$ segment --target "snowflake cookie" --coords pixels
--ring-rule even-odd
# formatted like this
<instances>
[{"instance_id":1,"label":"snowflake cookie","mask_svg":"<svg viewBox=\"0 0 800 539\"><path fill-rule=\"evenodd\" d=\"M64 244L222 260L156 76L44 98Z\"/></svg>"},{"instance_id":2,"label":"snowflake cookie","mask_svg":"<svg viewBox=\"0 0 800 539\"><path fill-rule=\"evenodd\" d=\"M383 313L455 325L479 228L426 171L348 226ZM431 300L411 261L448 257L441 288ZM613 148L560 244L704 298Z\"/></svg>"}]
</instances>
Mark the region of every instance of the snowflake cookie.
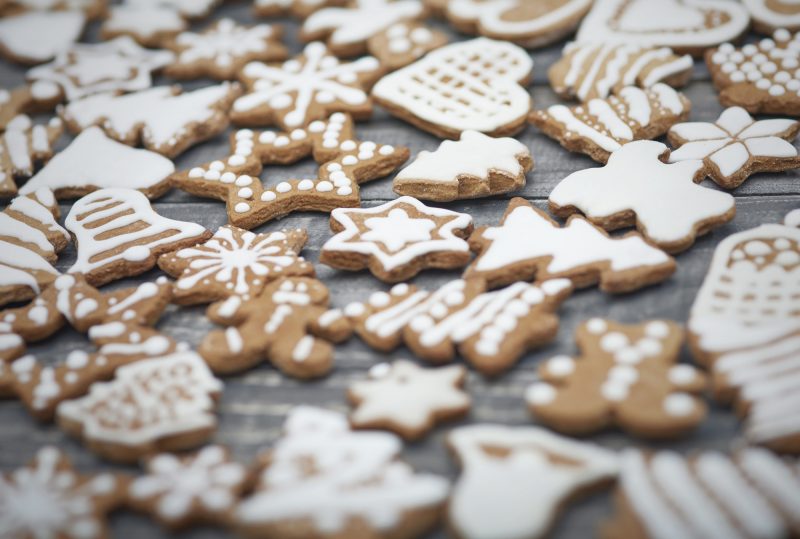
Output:
<instances>
[{"instance_id":1,"label":"snowflake cookie","mask_svg":"<svg viewBox=\"0 0 800 539\"><path fill-rule=\"evenodd\" d=\"M359 429L384 429L394 431L406 440L416 440L428 433L439 422L460 418L468 412L471 403L469 396L463 389L468 370L458 365L424 369L407 360L399 360L392 363L382 363L374 366L369 370L368 379L356 381L348 387L347 395L354 408L349 418L352 426Z\"/></svg>"},{"instance_id":2,"label":"snowflake cookie","mask_svg":"<svg viewBox=\"0 0 800 539\"><path fill-rule=\"evenodd\" d=\"M381 68L378 60L370 56L362 57L353 62L341 62L333 56L322 42L308 43L300 55L280 64L271 65L260 62L250 62L240 72L240 78L247 87L247 92L236 100L231 111L231 120L240 125L277 125L284 129L305 128L313 121L322 119L337 111L346 112L356 119L367 119L372 113L372 103L367 90L380 75Z\"/></svg>"},{"instance_id":3,"label":"snowflake cookie","mask_svg":"<svg viewBox=\"0 0 800 539\"><path fill-rule=\"evenodd\" d=\"M437 524L449 492L449 482L442 477L418 473L399 459L403 443L395 435L384 432L360 432L350 430L346 417L338 413L313 407L302 406L293 408L286 419L283 436L261 459L264 464L254 493L239 504L234 513L236 529L246 535L256 537L289 537L293 535L318 538L347 537L421 537Z\"/></svg>"},{"instance_id":4,"label":"snowflake cookie","mask_svg":"<svg viewBox=\"0 0 800 539\"><path fill-rule=\"evenodd\" d=\"M324 244L320 253L320 262L338 269L351 270L361 270L367 268L381 281L393 283L410 279L422 270L429 268L452 269L465 266L470 260L469 246L465 240L472 231L472 218L467 214L427 206L412 197L404 196L378 206L369 208L337 208L332 211L330 221L331 228L336 234Z\"/></svg>"},{"instance_id":5,"label":"snowflake cookie","mask_svg":"<svg viewBox=\"0 0 800 539\"><path fill-rule=\"evenodd\" d=\"M541 210L521 198L514 198L510 202L499 226L477 228L470 238L470 247L479 255L463 274L466 279L478 278L486 280L490 287L497 287L519 280L548 279L562 277L570 279L577 288L591 286L598 283L603 291L611 293L625 293L662 281L674 273L676 266L674 259L661 250L650 245L637 233L633 232L621 237L612 237L582 217L575 215L562 227Z\"/></svg>"},{"instance_id":6,"label":"snowflake cookie","mask_svg":"<svg viewBox=\"0 0 800 539\"><path fill-rule=\"evenodd\" d=\"M69 10L65 11L37 11L24 12L16 15L0 18L0 55L13 62L31 65L39 64L51 59L63 50L67 49L80 38L86 23L86 17L82 12Z\"/></svg>"},{"instance_id":7,"label":"snowflake cookie","mask_svg":"<svg viewBox=\"0 0 800 539\"><path fill-rule=\"evenodd\" d=\"M558 515L569 502L614 480L618 472L618 458L616 454L600 446L559 436L539 427L513 427L489 424L479 424L453 429L446 442L463 470L455 485L448 505L447 518L452 529L460 539L484 539L500 537L534 539L546 538Z\"/></svg>"},{"instance_id":8,"label":"snowflake cookie","mask_svg":"<svg viewBox=\"0 0 800 539\"><path fill-rule=\"evenodd\" d=\"M63 92L59 86L50 82L39 81L12 89L0 89L0 133L19 115L44 113L53 111L57 105L63 101Z\"/></svg>"},{"instance_id":9,"label":"snowflake cookie","mask_svg":"<svg viewBox=\"0 0 800 539\"><path fill-rule=\"evenodd\" d=\"M671 127L668 136L671 144L677 148L669 156L670 163L693 159L702 159L709 177L722 188L733 189L742 184L751 174L766 171L777 172L800 167L800 157L792 142L800 130L800 122L788 119L772 119L756 121L742 107L732 107L725 110L715 122L690 122L677 124Z\"/></svg>"},{"instance_id":10,"label":"snowflake cookie","mask_svg":"<svg viewBox=\"0 0 800 539\"><path fill-rule=\"evenodd\" d=\"M666 133L673 124L688 119L691 104L685 96L664 84L658 83L647 89L630 86L605 99L595 98L586 103L571 107L561 104L553 105L543 110L533 111L529 121L568 150L586 154L596 161L605 163L611 153L634 140L654 139Z\"/></svg>"},{"instance_id":11,"label":"snowflake cookie","mask_svg":"<svg viewBox=\"0 0 800 539\"><path fill-rule=\"evenodd\" d=\"M51 119L49 123L45 125L40 124L34 125L28 116L20 115L9 122L4 133L0 132L0 197L8 197L16 195L18 190L15 180L26 179L33 175L34 171L37 166L50 160L53 154L53 146L63 132L63 123L57 118ZM28 182L23 188L23 194L29 194L34 192L41 186L33 187L28 187Z\"/></svg>"},{"instance_id":12,"label":"snowflake cookie","mask_svg":"<svg viewBox=\"0 0 800 539\"><path fill-rule=\"evenodd\" d=\"M373 35L366 42L367 52L378 59L384 68L391 71L401 68L417 60L429 52L442 46L448 42L448 36L444 33L418 21L403 21L394 24Z\"/></svg>"},{"instance_id":13,"label":"snowflake cookie","mask_svg":"<svg viewBox=\"0 0 800 539\"><path fill-rule=\"evenodd\" d=\"M646 240L670 253L676 253L691 247L697 237L732 220L735 214L735 199L729 194L696 184L705 176L705 163L696 159L666 164L670 150L663 144L653 141L636 141L625 145L611 154L607 164L602 167L581 170L570 174L555 187L549 197L549 209L562 218L580 211L594 224L609 231L634 225Z\"/></svg>"},{"instance_id":14,"label":"snowflake cookie","mask_svg":"<svg viewBox=\"0 0 800 539\"><path fill-rule=\"evenodd\" d=\"M517 282L506 288L487 293L481 280L452 280L434 292L428 292L403 283L394 286L389 292L375 292L364 303L356 302L347 305L343 312L352 322L354 330L367 344L380 351L390 351L404 342L417 356L433 363L444 363L452 360L457 352L485 376L497 375L512 367L525 352L545 345L555 337L558 326L558 318L554 313L573 290L567 279L554 279L535 284Z\"/></svg>"},{"instance_id":15,"label":"snowflake cookie","mask_svg":"<svg viewBox=\"0 0 800 539\"><path fill-rule=\"evenodd\" d=\"M356 207L360 205L359 184L387 175L395 170L407 160L410 152L407 148L356 140L352 119L343 113L334 113L326 120L313 121L307 128L284 132L240 130L231 136L232 155L224 161L218 160L174 175L172 181L175 186L195 195L226 201L230 224L248 229L296 211L328 211L340 207ZM265 164L288 164L310 155L321 165L315 179L291 179L269 186L263 185L258 177Z\"/></svg>"},{"instance_id":16,"label":"snowflake cookie","mask_svg":"<svg viewBox=\"0 0 800 539\"><path fill-rule=\"evenodd\" d=\"M581 353L579 357L561 355L551 358L539 367L540 381L530 386L526 393L526 400L530 410L538 420L557 431L572 435L589 434L615 425L635 435L651 438L673 438L687 434L706 417L706 405L697 395L706 388L706 377L697 369L685 364L677 364L684 336L681 326L669 321L653 320L633 325L626 325L594 317L583 324L576 330L576 340Z\"/></svg>"}]
</instances>

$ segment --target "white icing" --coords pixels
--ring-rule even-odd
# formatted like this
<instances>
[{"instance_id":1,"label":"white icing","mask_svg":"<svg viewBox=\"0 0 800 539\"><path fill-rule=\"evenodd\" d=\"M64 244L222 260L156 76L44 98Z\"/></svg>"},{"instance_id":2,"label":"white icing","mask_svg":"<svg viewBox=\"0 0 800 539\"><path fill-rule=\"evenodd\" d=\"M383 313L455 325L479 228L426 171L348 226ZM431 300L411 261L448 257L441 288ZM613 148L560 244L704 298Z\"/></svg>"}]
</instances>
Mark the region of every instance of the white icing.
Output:
<instances>
[{"instance_id":1,"label":"white icing","mask_svg":"<svg viewBox=\"0 0 800 539\"><path fill-rule=\"evenodd\" d=\"M771 9L772 2L765 0L743 0L743 3L749 12L752 18L759 23L776 28L797 28L800 24L800 8L797 7L797 2L793 0L788 0L778 1L777 4L782 8L780 11Z\"/></svg>"},{"instance_id":2,"label":"white icing","mask_svg":"<svg viewBox=\"0 0 800 539\"><path fill-rule=\"evenodd\" d=\"M303 23L302 32L313 34L330 32L330 45L346 46L360 43L400 21L418 18L425 10L420 0L355 0L347 8L332 7L324 8L311 14Z\"/></svg>"},{"instance_id":3,"label":"white icing","mask_svg":"<svg viewBox=\"0 0 800 539\"><path fill-rule=\"evenodd\" d=\"M112 6L108 18L103 22L102 31L114 34L126 34L141 39L152 39L159 35L176 33L186 29L186 22L180 15L178 11L164 5L158 5L154 2L150 5L138 5L134 2L128 1L124 4Z\"/></svg>"},{"instance_id":4,"label":"white icing","mask_svg":"<svg viewBox=\"0 0 800 539\"><path fill-rule=\"evenodd\" d=\"M532 37L531 34L547 33L553 30L558 34L561 27L571 20L579 19L591 5L591 0L567 0L555 3L548 9L544 9L534 17L524 18L519 15L512 17L507 14L527 2L523 0L490 0L486 1L466 0L452 0L447 3L446 9L450 17L479 25L482 34L513 41Z\"/></svg>"},{"instance_id":5,"label":"white icing","mask_svg":"<svg viewBox=\"0 0 800 539\"><path fill-rule=\"evenodd\" d=\"M270 25L261 24L250 27L239 25L231 19L222 18L213 26L201 33L185 32L178 35L175 42L179 49L178 62L188 64L205 60L211 61L221 67L233 66L234 62L251 54L264 52L269 48L269 40L276 34Z\"/></svg>"},{"instance_id":6,"label":"white icing","mask_svg":"<svg viewBox=\"0 0 800 539\"><path fill-rule=\"evenodd\" d=\"M8 50L11 55L33 62L38 63L49 60L78 40L83 30L86 20L85 15L78 11L56 11L52 12L34 11L29 11L21 14L0 19L0 46Z\"/></svg>"}]
</instances>

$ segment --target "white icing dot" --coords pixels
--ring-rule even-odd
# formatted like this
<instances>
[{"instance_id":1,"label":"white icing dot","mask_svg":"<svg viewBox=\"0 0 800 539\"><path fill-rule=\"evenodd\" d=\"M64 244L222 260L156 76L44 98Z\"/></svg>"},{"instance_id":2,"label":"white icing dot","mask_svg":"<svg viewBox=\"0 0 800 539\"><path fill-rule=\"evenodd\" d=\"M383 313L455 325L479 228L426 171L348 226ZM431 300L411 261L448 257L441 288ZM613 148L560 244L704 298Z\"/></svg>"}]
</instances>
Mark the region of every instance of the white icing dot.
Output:
<instances>
[{"instance_id":1,"label":"white icing dot","mask_svg":"<svg viewBox=\"0 0 800 539\"><path fill-rule=\"evenodd\" d=\"M575 360L569 356L563 355L552 357L548 362L546 366L548 372L554 376L561 377L566 376L573 373L575 369Z\"/></svg>"},{"instance_id":2,"label":"white icing dot","mask_svg":"<svg viewBox=\"0 0 800 539\"><path fill-rule=\"evenodd\" d=\"M668 375L668 377L671 383L677 386L684 386L690 384L695 381L697 375L694 368L688 365L676 365L670 368Z\"/></svg>"},{"instance_id":3,"label":"white icing dot","mask_svg":"<svg viewBox=\"0 0 800 539\"><path fill-rule=\"evenodd\" d=\"M329 192L333 190L333 184L326 180L325 181L321 181L316 184L316 190L320 192Z\"/></svg>"},{"instance_id":4,"label":"white icing dot","mask_svg":"<svg viewBox=\"0 0 800 539\"><path fill-rule=\"evenodd\" d=\"M391 299L389 295L385 292L376 292L371 295L369 299L370 304L375 307L384 307L390 303Z\"/></svg>"},{"instance_id":5,"label":"white icing dot","mask_svg":"<svg viewBox=\"0 0 800 539\"><path fill-rule=\"evenodd\" d=\"M245 213L249 211L250 209L250 205L244 202L240 202L236 204L234 208L235 212L240 213Z\"/></svg>"},{"instance_id":6,"label":"white icing dot","mask_svg":"<svg viewBox=\"0 0 800 539\"><path fill-rule=\"evenodd\" d=\"M291 184L288 184L290 183L283 181L285 182L281 182L276 185L275 190L280 193L285 193L291 190L292 189Z\"/></svg>"},{"instance_id":7,"label":"white icing dot","mask_svg":"<svg viewBox=\"0 0 800 539\"><path fill-rule=\"evenodd\" d=\"M611 332L602 337L600 341L600 345L602 349L608 352L614 352L620 350L628 345L629 342L627 337L623 334L618 332Z\"/></svg>"},{"instance_id":8,"label":"white icing dot","mask_svg":"<svg viewBox=\"0 0 800 539\"><path fill-rule=\"evenodd\" d=\"M554 401L557 395L557 391L552 385L541 382L537 382L529 387L526 391L525 397L527 402L534 405L545 405Z\"/></svg>"},{"instance_id":9,"label":"white icing dot","mask_svg":"<svg viewBox=\"0 0 800 539\"><path fill-rule=\"evenodd\" d=\"M669 325L662 321L650 321L645 327L645 334L650 337L659 339L663 339L669 335Z\"/></svg>"},{"instance_id":10,"label":"white icing dot","mask_svg":"<svg viewBox=\"0 0 800 539\"><path fill-rule=\"evenodd\" d=\"M250 199L253 195L253 191L251 188L245 187L246 188L241 188L237 193L240 198Z\"/></svg>"},{"instance_id":11,"label":"white icing dot","mask_svg":"<svg viewBox=\"0 0 800 539\"><path fill-rule=\"evenodd\" d=\"M312 180L308 179L304 179L297 184L297 187L299 191L306 191L310 190L314 188L314 183Z\"/></svg>"},{"instance_id":12,"label":"white icing dot","mask_svg":"<svg viewBox=\"0 0 800 539\"><path fill-rule=\"evenodd\" d=\"M691 414L695 409L694 401L690 395L683 393L676 393L665 398L663 402L663 408L670 416L685 416Z\"/></svg>"},{"instance_id":13,"label":"white icing dot","mask_svg":"<svg viewBox=\"0 0 800 539\"><path fill-rule=\"evenodd\" d=\"M353 317L357 317L363 315L365 312L365 306L361 303L351 303L344 307L344 312L346 316Z\"/></svg>"},{"instance_id":14,"label":"white icing dot","mask_svg":"<svg viewBox=\"0 0 800 539\"><path fill-rule=\"evenodd\" d=\"M352 194L352 189L348 186L342 186L337 189L336 194L342 196L347 196L351 194Z\"/></svg>"},{"instance_id":15,"label":"white icing dot","mask_svg":"<svg viewBox=\"0 0 800 539\"><path fill-rule=\"evenodd\" d=\"M405 283L401 283L396 285L389 291L393 295L404 295L408 293L409 289L409 285Z\"/></svg>"},{"instance_id":16,"label":"white icing dot","mask_svg":"<svg viewBox=\"0 0 800 539\"><path fill-rule=\"evenodd\" d=\"M598 318L591 318L586 324L587 329L590 333L595 334L599 334L604 333L607 329L607 324L604 319Z\"/></svg>"},{"instance_id":17,"label":"white icing dot","mask_svg":"<svg viewBox=\"0 0 800 539\"><path fill-rule=\"evenodd\" d=\"M272 191L264 191L260 197L263 202L269 202L275 200L277 197L276 193Z\"/></svg>"}]
</instances>

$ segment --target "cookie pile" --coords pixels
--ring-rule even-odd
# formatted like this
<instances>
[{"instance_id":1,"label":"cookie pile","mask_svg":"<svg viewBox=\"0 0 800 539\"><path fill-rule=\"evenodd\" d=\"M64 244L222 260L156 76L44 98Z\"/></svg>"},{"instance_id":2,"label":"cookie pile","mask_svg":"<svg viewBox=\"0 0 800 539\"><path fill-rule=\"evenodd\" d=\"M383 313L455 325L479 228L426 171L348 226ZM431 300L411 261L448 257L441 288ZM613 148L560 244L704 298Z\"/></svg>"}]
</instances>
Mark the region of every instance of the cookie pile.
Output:
<instances>
[{"instance_id":1,"label":"cookie pile","mask_svg":"<svg viewBox=\"0 0 800 539\"><path fill-rule=\"evenodd\" d=\"M102 538L123 524L107 520L113 510L137 511L171 532L208 525L239 536L305 539L416 538L444 527L459 539L536 539L576 524L560 517L576 499L615 488L615 507L590 523L600 537L792 537L800 535L800 211L795 190L751 199L779 172L795 179L800 160L794 141L800 130L800 3L788 0L552 0L255 0L250 7L207 0L0 0L0 72L7 81L15 63L23 81L0 93L0 320L0 396L17 400L36 423L53 424L81 445L42 445L17 469L0 472L0 537ZM421 440L437 459L449 454L460 474L428 473L430 460L405 461L404 450ZM89 339L89 350L60 347L57 334L72 331ZM248 444L226 443L245 408ZM737 437L728 451L716 430L722 415ZM724 109L717 115L702 93L713 86ZM280 417L281 427L251 422L254 413ZM87 452L113 465L87 472ZM687 301L694 304L674 321L665 316ZM539 49L564 41L560 59ZM336 367L348 339L349 368ZM222 207L188 201L190 196L221 201ZM703 283L687 272L708 267ZM762 37L744 39L751 24ZM639 446L657 440L658 452ZM291 224L272 222L294 213Z\"/></svg>"}]
</instances>

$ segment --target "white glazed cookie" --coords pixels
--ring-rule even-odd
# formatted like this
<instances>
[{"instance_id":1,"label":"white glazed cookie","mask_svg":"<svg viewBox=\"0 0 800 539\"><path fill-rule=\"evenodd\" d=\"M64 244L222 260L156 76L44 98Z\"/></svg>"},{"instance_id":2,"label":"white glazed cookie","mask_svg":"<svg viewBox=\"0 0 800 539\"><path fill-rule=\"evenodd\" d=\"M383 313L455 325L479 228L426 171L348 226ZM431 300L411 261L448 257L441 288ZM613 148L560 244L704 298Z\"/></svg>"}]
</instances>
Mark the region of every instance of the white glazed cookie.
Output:
<instances>
[{"instance_id":1,"label":"white glazed cookie","mask_svg":"<svg viewBox=\"0 0 800 539\"><path fill-rule=\"evenodd\" d=\"M255 537L390 537L409 538L423 536L436 524L449 492L448 480L438 476L418 473L399 459L402 448L401 440L393 434L382 432L360 432L350 430L346 417L336 412L304 406L291 409L284 426L284 435L262 458L263 466L254 493L239 504L234 515L236 529L245 535Z\"/></svg>"},{"instance_id":2,"label":"white glazed cookie","mask_svg":"<svg viewBox=\"0 0 800 539\"><path fill-rule=\"evenodd\" d=\"M443 141L436 151L421 151L413 162L399 172L393 181L393 190L400 195L409 195L423 200L448 201L501 194L520 189L525 185L525 175L534 167L529 148L513 138L493 138L476 131L463 131L459 141Z\"/></svg>"},{"instance_id":3,"label":"white glazed cookie","mask_svg":"<svg viewBox=\"0 0 800 539\"><path fill-rule=\"evenodd\" d=\"M604 167L586 169L570 174L555 187L549 197L549 208L557 216L566 217L580 210L592 223L609 231L634 225L645 239L669 253L676 253L691 247L697 237L732 220L735 214L735 199L730 195L715 189L710 189L697 184L705 175L705 166L702 160L695 159L666 164L670 151L664 144L654 141L637 141L626 144L612 154Z\"/></svg>"},{"instance_id":4,"label":"white glazed cookie","mask_svg":"<svg viewBox=\"0 0 800 539\"><path fill-rule=\"evenodd\" d=\"M693 61L690 55L677 56L667 47L654 47L626 44L586 43L571 42L564 47L561 59L552 65L548 71L548 77L553 90L564 98L573 98L585 102L595 98L605 98L627 86L637 86L643 88L648 88L660 82L676 87L682 86L687 83L692 73Z\"/></svg>"},{"instance_id":5,"label":"white glazed cookie","mask_svg":"<svg viewBox=\"0 0 800 539\"><path fill-rule=\"evenodd\" d=\"M26 74L28 81L47 81L60 86L67 100L74 100L92 94L106 92L128 92L149 88L152 83L151 74L160 70L176 58L171 52L162 50L153 51L145 49L136 44L131 38L123 36L107 42L87 44L75 44L65 50L60 51L52 62L32 68Z\"/></svg>"},{"instance_id":6,"label":"white glazed cookie","mask_svg":"<svg viewBox=\"0 0 800 539\"><path fill-rule=\"evenodd\" d=\"M534 63L526 51L515 45L486 38L478 38L469 41L456 43L436 49L414 63L383 77L371 91L375 100L392 114L420 128L443 138L457 138L464 130L474 130L495 136L510 135L522 130L531 105L531 97L522 85L527 84Z\"/></svg>"},{"instance_id":7,"label":"white glazed cookie","mask_svg":"<svg viewBox=\"0 0 800 539\"><path fill-rule=\"evenodd\" d=\"M107 9L107 0L4 0L0 5L0 15L6 16L12 14L30 11L83 11L88 19L95 19L99 18L105 14Z\"/></svg>"},{"instance_id":8,"label":"white glazed cookie","mask_svg":"<svg viewBox=\"0 0 800 539\"><path fill-rule=\"evenodd\" d=\"M225 83L185 92L178 87L162 86L124 95L116 95L108 93L89 96L72 102L64 107L61 114L69 129L76 133L95 125L100 126L111 138L132 146L140 143L145 147L171 158L175 157L194 144L208 139L223 131L228 125L228 111L232 102L240 92L238 84Z\"/></svg>"},{"instance_id":9,"label":"white glazed cookie","mask_svg":"<svg viewBox=\"0 0 800 539\"><path fill-rule=\"evenodd\" d=\"M272 17L290 14L301 18L305 18L317 10L325 7L334 6L343 6L347 4L347 0L254 0L253 5L253 10L257 16L266 17Z\"/></svg>"},{"instance_id":10,"label":"white glazed cookie","mask_svg":"<svg viewBox=\"0 0 800 539\"><path fill-rule=\"evenodd\" d=\"M209 16L217 5L221 3L221 0L125 0L125 3L131 6L143 8L154 7L159 7L172 9L185 18L193 20Z\"/></svg>"},{"instance_id":11,"label":"white glazed cookie","mask_svg":"<svg viewBox=\"0 0 800 539\"><path fill-rule=\"evenodd\" d=\"M800 498L800 477L796 461L785 461L764 449L744 448L730 456L715 451L704 451L687 457L673 451L647 453L633 449L626 450L621 456L619 481L615 496L616 512L614 517L601 525L598 536L604 539L635 536L645 539L680 537L776 538L794 536L800 528L797 518Z\"/></svg>"},{"instance_id":12,"label":"white glazed cookie","mask_svg":"<svg viewBox=\"0 0 800 539\"><path fill-rule=\"evenodd\" d=\"M748 10L753 21L753 26L756 31L766 34L770 34L776 30L783 28L792 31L796 31L800 30L800 4L793 0L743 0L743 4Z\"/></svg>"},{"instance_id":13,"label":"white glazed cookie","mask_svg":"<svg viewBox=\"0 0 800 539\"><path fill-rule=\"evenodd\" d=\"M10 197L18 192L16 180L26 179L33 175L36 168L43 163L47 162L53 155L53 146L63 132L63 124L60 119L54 118L46 125L39 124L34 125L29 117L25 115L19 115L9 122L4 133L0 133L0 197ZM31 188L26 185L22 187L24 194L33 193L37 188Z\"/></svg>"},{"instance_id":14,"label":"white glazed cookie","mask_svg":"<svg viewBox=\"0 0 800 539\"><path fill-rule=\"evenodd\" d=\"M800 363L800 316L797 309L797 298L800 293L800 231L797 227L796 210L793 218L787 217L787 225L767 224L729 236L718 245L707 274L692 308L688 325L691 348L697 360L711 368L714 393L724 402L733 401L745 421L744 434L751 442L765 445L774 450L800 454L800 427L796 415L786 411L795 409L800 379L797 374Z\"/></svg>"},{"instance_id":15,"label":"white glazed cookie","mask_svg":"<svg viewBox=\"0 0 800 539\"><path fill-rule=\"evenodd\" d=\"M0 55L14 62L26 64L38 64L49 60L62 51L68 48L79 39L83 31L86 21L85 15L79 11L28 11L20 14L0 19Z\"/></svg>"},{"instance_id":16,"label":"white glazed cookie","mask_svg":"<svg viewBox=\"0 0 800 539\"><path fill-rule=\"evenodd\" d=\"M143 46L153 48L162 47L168 41L187 29L188 25L186 20L181 16L179 12L167 6L157 5L137 5L127 2L122 4L112 6L109 15L103 22L100 31L101 38L107 40L122 36L128 36Z\"/></svg>"},{"instance_id":17,"label":"white glazed cookie","mask_svg":"<svg viewBox=\"0 0 800 539\"><path fill-rule=\"evenodd\" d=\"M63 101L63 92L59 86L50 82L39 81L12 89L0 89L0 133L19 115L33 114L50 112L55 109L56 105Z\"/></svg>"},{"instance_id":18,"label":"white glazed cookie","mask_svg":"<svg viewBox=\"0 0 800 539\"><path fill-rule=\"evenodd\" d=\"M330 227L336 234L322 246L319 261L337 269L356 270L367 268L380 280L392 283L408 280L422 270L429 268L452 269L465 266L471 258L468 244L465 240L473 230L471 215L439 208L429 207L413 197L404 196L372 208L337 208L331 212Z\"/></svg>"},{"instance_id":19,"label":"white glazed cookie","mask_svg":"<svg viewBox=\"0 0 800 539\"><path fill-rule=\"evenodd\" d=\"M437 423L461 417L469 411L470 397L463 389L468 370L459 365L425 369L407 360L399 360L392 363L381 363L372 367L368 373L368 379L354 382L347 390L347 395L354 408L350 416L350 424L357 429L384 429L394 431L406 440L417 440L434 428Z\"/></svg>"},{"instance_id":20,"label":"white glazed cookie","mask_svg":"<svg viewBox=\"0 0 800 539\"><path fill-rule=\"evenodd\" d=\"M594 98L583 104L571 107L559 104L531 113L530 122L570 151L585 153L602 164L607 161L610 154L631 141L656 138L666 133L673 124L688 119L691 105L686 97L665 84L658 83L645 90L634 86L625 87L606 99Z\"/></svg>"},{"instance_id":21,"label":"white glazed cookie","mask_svg":"<svg viewBox=\"0 0 800 539\"><path fill-rule=\"evenodd\" d=\"M473 34L478 34L495 39L511 41L521 46L532 48L541 47L560 39L574 30L591 7L592 0L553 0L546 2L531 2L527 0L447 0L445 16L460 31Z\"/></svg>"},{"instance_id":22,"label":"white glazed cookie","mask_svg":"<svg viewBox=\"0 0 800 539\"><path fill-rule=\"evenodd\" d=\"M680 53L688 53L698 57L706 48L739 38L746 30L750 21L747 11L740 3L721 0L660 0L656 2L649 0L595 0L592 8L581 24L575 41L583 42L623 43L646 46L667 46Z\"/></svg>"},{"instance_id":23,"label":"white glazed cookie","mask_svg":"<svg viewBox=\"0 0 800 539\"><path fill-rule=\"evenodd\" d=\"M444 45L449 41L446 34L418 21L401 21L386 28L367 39L367 52L378 59L384 68L391 71L401 68L417 60L429 52Z\"/></svg>"},{"instance_id":24,"label":"white glazed cookie","mask_svg":"<svg viewBox=\"0 0 800 539\"><path fill-rule=\"evenodd\" d=\"M782 171L800 167L800 157L792 142L800 130L800 122L788 119L772 119L756 121L742 107L732 107L725 110L715 122L690 122L673 125L668 134L670 143L677 148L670 153L669 162L673 163L691 159L702 159L709 177L722 188L733 189L744 183L751 174L766 171Z\"/></svg>"},{"instance_id":25,"label":"white glazed cookie","mask_svg":"<svg viewBox=\"0 0 800 539\"><path fill-rule=\"evenodd\" d=\"M546 537L558 515L568 502L577 498L582 494L612 482L618 473L618 458L616 454L597 445L565 438L538 427L512 427L489 424L478 424L453 429L446 442L463 470L454 486L447 512L448 524L458 539L478 539L513 538L536 539Z\"/></svg>"},{"instance_id":26,"label":"white glazed cookie","mask_svg":"<svg viewBox=\"0 0 800 539\"><path fill-rule=\"evenodd\" d=\"M479 255L463 274L466 279L479 278L486 280L491 288L520 280L545 279L562 277L570 278L577 289L599 283L601 289L610 293L624 293L659 282L669 277L676 269L675 262L669 255L646 242L638 233L633 232L621 237L612 237L582 217L572 215L563 228L545 213L521 198L513 198L498 227L478 227L469 240L472 249Z\"/></svg>"},{"instance_id":27,"label":"white glazed cookie","mask_svg":"<svg viewBox=\"0 0 800 539\"><path fill-rule=\"evenodd\" d=\"M163 253L193 245L211 237L211 233L196 223L168 219L157 214L144 194L136 190L123 188L107 188L92 192L75 202L65 220L65 226L74 236L77 248L77 259L68 271L72 273L82 273L92 285L101 285L122 277L140 274L155 266L157 257Z\"/></svg>"}]
</instances>

